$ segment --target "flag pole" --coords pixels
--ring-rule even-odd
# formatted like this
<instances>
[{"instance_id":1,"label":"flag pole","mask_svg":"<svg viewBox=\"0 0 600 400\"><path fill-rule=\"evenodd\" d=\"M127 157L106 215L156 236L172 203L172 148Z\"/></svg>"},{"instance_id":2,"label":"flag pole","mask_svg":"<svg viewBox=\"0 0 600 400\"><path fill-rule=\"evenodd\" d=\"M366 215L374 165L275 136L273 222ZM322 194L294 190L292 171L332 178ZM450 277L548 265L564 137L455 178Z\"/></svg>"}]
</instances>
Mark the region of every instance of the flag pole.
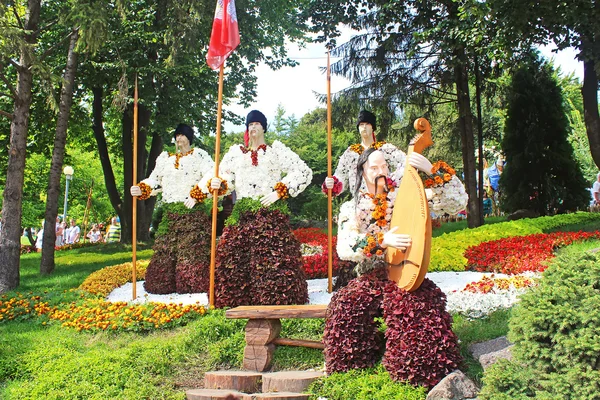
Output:
<instances>
[{"instance_id":1,"label":"flag pole","mask_svg":"<svg viewBox=\"0 0 600 400\"><path fill-rule=\"evenodd\" d=\"M132 287L133 293L132 291L133 300L135 300L137 296L136 291L136 270L137 256L136 252L137 236L137 197L132 195ZM134 98L133 123L133 159L132 180L133 184L137 184L137 175L138 129L138 93L137 74L135 79Z\"/></svg>"},{"instance_id":2,"label":"flag pole","mask_svg":"<svg viewBox=\"0 0 600 400\"><path fill-rule=\"evenodd\" d=\"M330 53L328 50L327 55L327 173L328 177L332 177L332 138L331 140L332 122L331 95ZM333 261L332 236L332 189L328 189L328 292L331 293L332 289Z\"/></svg>"},{"instance_id":3,"label":"flag pole","mask_svg":"<svg viewBox=\"0 0 600 400\"><path fill-rule=\"evenodd\" d=\"M213 194L212 221L211 250L210 271L209 302L209 307L215 307L214 286L215 274L216 252L217 221L218 203L218 189L214 189ZM224 62L220 65L219 75L218 98L217 118L214 163L215 161L215 176L218 176L219 172L220 144L222 106L223 86L224 66Z\"/></svg>"}]
</instances>

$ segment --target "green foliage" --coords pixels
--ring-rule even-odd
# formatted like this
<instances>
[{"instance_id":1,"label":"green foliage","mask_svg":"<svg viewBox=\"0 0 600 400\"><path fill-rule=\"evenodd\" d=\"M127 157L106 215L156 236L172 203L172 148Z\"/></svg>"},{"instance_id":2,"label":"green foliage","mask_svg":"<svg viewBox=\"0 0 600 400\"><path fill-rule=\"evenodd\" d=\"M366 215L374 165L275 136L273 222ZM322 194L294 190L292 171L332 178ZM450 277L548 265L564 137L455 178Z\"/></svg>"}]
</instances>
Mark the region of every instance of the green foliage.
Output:
<instances>
[{"instance_id":1,"label":"green foliage","mask_svg":"<svg viewBox=\"0 0 600 400\"><path fill-rule=\"evenodd\" d=\"M345 373L335 373L316 381L309 387L310 399L316 400L319 397L324 397L330 400L344 400L348 399L365 400L389 399L406 400L422 400L426 398L426 390L421 387L414 387L408 384L393 382L388 374L381 365L376 366L378 367L360 370L352 370Z\"/></svg>"},{"instance_id":2,"label":"green foliage","mask_svg":"<svg viewBox=\"0 0 600 400\"><path fill-rule=\"evenodd\" d=\"M523 208L533 210L542 215L548 215L556 211L563 212L585 208L589 202L589 194L586 190L588 184L584 179L578 164L574 159L572 145L568 142L569 126L562 92L551 66L540 61L535 54L531 54L516 70L512 76L512 81L507 97L507 118L502 146L507 162L500 179L501 207L509 213Z\"/></svg>"},{"instance_id":3,"label":"green foliage","mask_svg":"<svg viewBox=\"0 0 600 400\"><path fill-rule=\"evenodd\" d=\"M239 221L241 215L248 211L255 213L263 207L259 200L255 200L251 198L243 198L235 203L233 210L231 214L225 222L226 226L232 225L236 225ZM268 210L277 210L284 214L289 215L290 213L286 201L277 201L268 207Z\"/></svg>"},{"instance_id":4,"label":"green foliage","mask_svg":"<svg viewBox=\"0 0 600 400\"><path fill-rule=\"evenodd\" d=\"M468 247L477 245L483 242L514 236L523 236L536 233L544 233L553 230L560 230L561 227L576 224L586 224L595 225L600 219L600 213L577 212L570 214L563 214L532 219L524 219L481 226L477 228L457 231L432 238L430 271L464 271L466 264L466 258L462 255Z\"/></svg>"},{"instance_id":5,"label":"green foliage","mask_svg":"<svg viewBox=\"0 0 600 400\"><path fill-rule=\"evenodd\" d=\"M210 199L200 203L197 203L193 208L189 209L182 203L165 203L160 206L155 213L159 216L152 221L157 224L158 227L156 231L157 236L165 235L168 231L169 223L168 219L164 218L165 213L175 213L179 215L185 215L192 214L198 211L203 211L205 214L210 216L212 211L212 201Z\"/></svg>"},{"instance_id":6,"label":"green foliage","mask_svg":"<svg viewBox=\"0 0 600 400\"><path fill-rule=\"evenodd\" d=\"M598 368L600 361L600 344L597 339L600 335L600 256L592 253L561 255L546 271L537 287L524 294L514 310L510 323L509 339L516 344L512 351L515 365L502 371L494 370L488 379L487 373L484 381L491 386L485 388L485 398L496 398L496 392L504 393L512 391L522 393L528 388L535 388L536 398L547 399L561 398L594 399L600 390L600 372Z\"/></svg>"}]
</instances>

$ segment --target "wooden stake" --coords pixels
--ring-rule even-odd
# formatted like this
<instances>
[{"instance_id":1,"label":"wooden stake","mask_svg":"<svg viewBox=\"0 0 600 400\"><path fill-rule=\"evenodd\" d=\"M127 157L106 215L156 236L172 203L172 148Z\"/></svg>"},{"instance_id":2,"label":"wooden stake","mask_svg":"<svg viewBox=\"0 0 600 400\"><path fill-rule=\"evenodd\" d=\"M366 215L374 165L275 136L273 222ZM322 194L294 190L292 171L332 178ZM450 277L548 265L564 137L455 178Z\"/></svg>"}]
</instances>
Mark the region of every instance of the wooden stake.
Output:
<instances>
[{"instance_id":1,"label":"wooden stake","mask_svg":"<svg viewBox=\"0 0 600 400\"><path fill-rule=\"evenodd\" d=\"M133 287L132 299L135 300L137 296L136 291L136 280L137 282L136 271L137 257L136 253L137 235L137 196L132 196L133 201L132 206L132 289ZM134 98L133 121L133 161L132 180L133 184L137 184L137 162L138 140L138 93L137 74L135 79Z\"/></svg>"},{"instance_id":2,"label":"wooden stake","mask_svg":"<svg viewBox=\"0 0 600 400\"><path fill-rule=\"evenodd\" d=\"M215 270L216 256L216 247L217 225L218 201L218 189L214 189L213 194L212 223L211 248L210 275L209 298L209 306L213 308L215 304L214 291ZM218 100L216 134L215 147L215 155L214 159L215 163L215 176L218 176L219 172L220 144L221 123L222 109L223 84L224 68L224 63L220 67L219 75Z\"/></svg>"},{"instance_id":3,"label":"wooden stake","mask_svg":"<svg viewBox=\"0 0 600 400\"><path fill-rule=\"evenodd\" d=\"M94 179L92 178L91 184L88 195L85 212L84 211L83 230L83 243L87 242L86 241L87 235L86 236L87 229L87 225L89 220L89 216L91 207L91 200L94 182Z\"/></svg>"},{"instance_id":4,"label":"wooden stake","mask_svg":"<svg viewBox=\"0 0 600 400\"><path fill-rule=\"evenodd\" d=\"M332 141L331 137L332 127L331 90L330 58L330 52L327 52L327 172L328 177L332 177ZM328 189L328 293L332 292L333 257L332 240L332 189Z\"/></svg>"}]
</instances>

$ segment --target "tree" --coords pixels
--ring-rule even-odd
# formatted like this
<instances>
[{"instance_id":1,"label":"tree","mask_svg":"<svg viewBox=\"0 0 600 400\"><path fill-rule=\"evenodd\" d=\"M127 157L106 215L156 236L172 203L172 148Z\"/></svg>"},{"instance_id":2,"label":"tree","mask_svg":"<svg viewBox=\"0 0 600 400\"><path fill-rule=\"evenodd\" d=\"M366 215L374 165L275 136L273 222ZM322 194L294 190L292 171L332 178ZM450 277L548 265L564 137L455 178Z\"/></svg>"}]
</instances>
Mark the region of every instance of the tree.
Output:
<instances>
[{"instance_id":1,"label":"tree","mask_svg":"<svg viewBox=\"0 0 600 400\"><path fill-rule=\"evenodd\" d=\"M581 92L583 100L584 117L591 153L597 167L600 168L600 118L598 100L598 94L600 75L600 47L599 43L600 21L600 8L595 0L577 0L566 2L556 0L542 1L528 0L516 2L508 2L501 0L491 2L499 23L510 28L505 30L507 36L512 43L525 39L534 41L540 44L554 43L559 50L571 47L575 48L579 51L577 58L584 63L584 77Z\"/></svg>"},{"instance_id":2,"label":"tree","mask_svg":"<svg viewBox=\"0 0 600 400\"><path fill-rule=\"evenodd\" d=\"M37 40L41 4L41 0L29 0L24 18L18 20L19 26L13 28L18 31L13 43L14 49L18 49L20 57L18 62L8 57L14 53L2 53L0 60L0 76L4 76L4 66L9 63L16 69L18 76L17 84L15 88L8 81L4 82L10 89L11 95L14 101L14 108L11 116L10 143L7 178L6 184L3 195L2 221L2 231L0 235L0 293L16 288L20 281L19 271L20 261L20 240L22 229L21 223L22 215L22 190L24 178L25 160L30 107L32 99L32 89L34 57L32 53L32 48Z\"/></svg>"},{"instance_id":3,"label":"tree","mask_svg":"<svg viewBox=\"0 0 600 400\"><path fill-rule=\"evenodd\" d=\"M536 55L531 55L512 75L512 80L507 97L507 118L502 146L507 162L500 179L501 197L501 207L508 212L513 212L519 209L531 209L542 215L575 210L583 207L589 202L589 196L586 190L587 184L573 155L573 148L568 141L569 123L566 112L564 98L551 66L540 61Z\"/></svg>"}]
</instances>

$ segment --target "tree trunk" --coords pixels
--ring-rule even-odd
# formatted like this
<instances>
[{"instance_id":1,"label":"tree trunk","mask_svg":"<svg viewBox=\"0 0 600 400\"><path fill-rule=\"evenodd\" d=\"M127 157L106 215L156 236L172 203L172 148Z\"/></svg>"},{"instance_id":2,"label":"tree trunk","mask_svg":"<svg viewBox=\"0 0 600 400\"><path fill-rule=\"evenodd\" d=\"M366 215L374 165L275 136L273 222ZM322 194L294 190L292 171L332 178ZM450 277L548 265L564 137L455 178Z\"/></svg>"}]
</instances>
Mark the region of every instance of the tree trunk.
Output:
<instances>
[{"instance_id":1,"label":"tree trunk","mask_svg":"<svg viewBox=\"0 0 600 400\"><path fill-rule=\"evenodd\" d=\"M595 60L589 60L584 62L584 76L582 90L584 113L584 119L592 157L596 165L600 168L600 117L598 109L598 82L599 78L597 73L594 68Z\"/></svg>"},{"instance_id":2,"label":"tree trunk","mask_svg":"<svg viewBox=\"0 0 600 400\"><path fill-rule=\"evenodd\" d=\"M105 184L110 201L117 214L121 213L122 200L117 186L108 151L108 147L104 133L103 122L103 87L92 87L93 97L93 130L98 148L98 154L101 162Z\"/></svg>"},{"instance_id":3,"label":"tree trunk","mask_svg":"<svg viewBox=\"0 0 600 400\"><path fill-rule=\"evenodd\" d=\"M483 202L483 135L482 118L481 95L481 72L480 70L477 56L475 56L475 62L476 94L477 116L477 122L478 152L479 156L477 162L477 194L478 198L477 205L479 218L478 223L479 227L484 224Z\"/></svg>"},{"instance_id":4,"label":"tree trunk","mask_svg":"<svg viewBox=\"0 0 600 400\"><path fill-rule=\"evenodd\" d=\"M456 57L455 76L455 80L457 91L459 118L459 123L461 135L461 141L464 171L464 178L466 189L468 195L467 214L468 227L472 228L480 226L480 218L478 204L477 187L475 174L476 166L474 152L474 140L473 117L470 106L469 85L466 58L464 48L458 48L455 52Z\"/></svg>"},{"instance_id":5,"label":"tree trunk","mask_svg":"<svg viewBox=\"0 0 600 400\"><path fill-rule=\"evenodd\" d=\"M75 48L78 38L78 33L75 29L71 35L66 66L63 79L54 145L49 177L46 205L44 231L40 269L40 274L49 274L53 272L55 267L55 262L54 258L56 234L55 229L55 223L58 212L58 206L60 191L60 183L66 144L68 127L73 96L73 90L77 68L78 58ZM69 220L65 214L65 223Z\"/></svg>"},{"instance_id":6,"label":"tree trunk","mask_svg":"<svg viewBox=\"0 0 600 400\"><path fill-rule=\"evenodd\" d=\"M3 196L2 221L2 230L0 234L0 293L15 289L20 284L20 239L22 231L22 203L28 127L30 108L32 100L32 82L33 76L31 68L32 60L29 47L36 43L41 4L41 0L29 0L24 24L26 45L21 48L20 65L18 69L18 79L11 130L10 144L8 156L7 178Z\"/></svg>"}]
</instances>

